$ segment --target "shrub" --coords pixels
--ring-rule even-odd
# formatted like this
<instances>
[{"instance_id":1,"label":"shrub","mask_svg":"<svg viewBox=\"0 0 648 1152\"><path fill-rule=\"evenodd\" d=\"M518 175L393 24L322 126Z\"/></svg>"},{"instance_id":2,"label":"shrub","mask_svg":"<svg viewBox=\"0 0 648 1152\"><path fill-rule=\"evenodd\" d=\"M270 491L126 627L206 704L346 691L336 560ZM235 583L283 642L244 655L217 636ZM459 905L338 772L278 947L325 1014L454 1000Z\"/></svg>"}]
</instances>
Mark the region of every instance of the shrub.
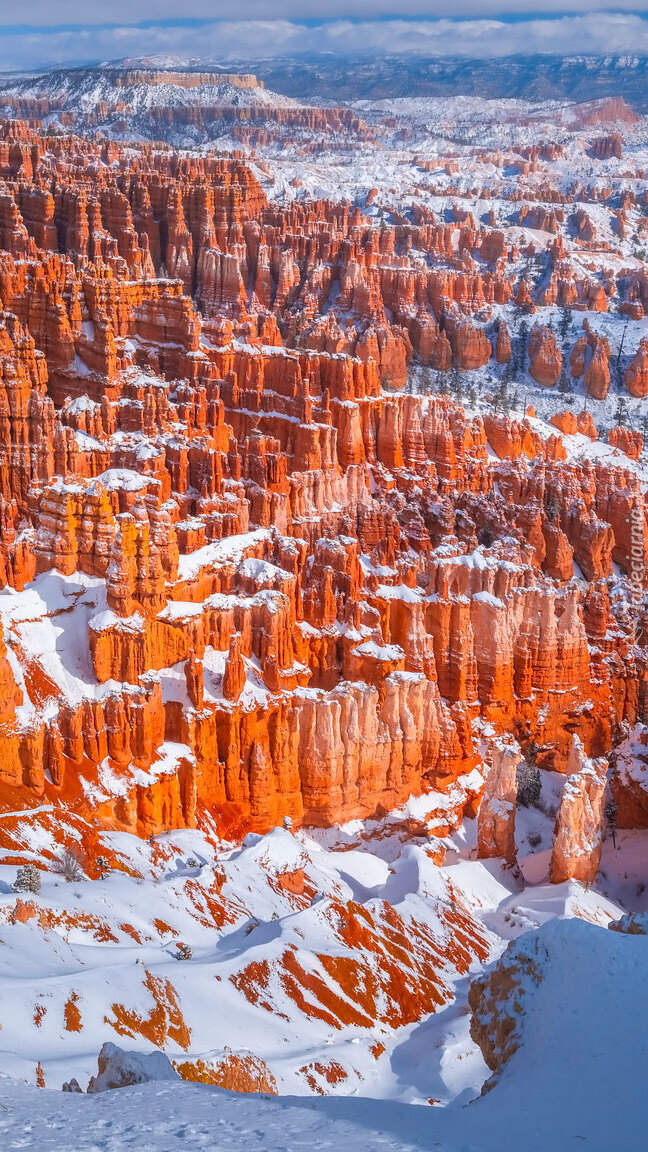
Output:
<instances>
[{"instance_id":1,"label":"shrub","mask_svg":"<svg viewBox=\"0 0 648 1152\"><path fill-rule=\"evenodd\" d=\"M85 873L80 855L73 849L71 850L64 850L54 861L52 865L52 871L62 876L69 882L77 882L85 879Z\"/></svg>"},{"instance_id":2,"label":"shrub","mask_svg":"<svg viewBox=\"0 0 648 1152\"><path fill-rule=\"evenodd\" d=\"M617 813L617 806L612 797L608 797L604 810L607 834L611 836L615 849L616 847Z\"/></svg>"}]
</instances>

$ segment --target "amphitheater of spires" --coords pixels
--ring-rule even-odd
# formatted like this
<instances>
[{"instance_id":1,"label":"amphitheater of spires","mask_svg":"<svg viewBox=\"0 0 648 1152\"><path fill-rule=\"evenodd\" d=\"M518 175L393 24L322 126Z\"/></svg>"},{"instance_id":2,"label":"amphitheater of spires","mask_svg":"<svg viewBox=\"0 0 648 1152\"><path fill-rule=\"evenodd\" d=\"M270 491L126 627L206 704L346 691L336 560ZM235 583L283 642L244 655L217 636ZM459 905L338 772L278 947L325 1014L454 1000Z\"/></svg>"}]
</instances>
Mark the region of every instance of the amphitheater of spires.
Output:
<instances>
[{"instance_id":1,"label":"amphitheater of spires","mask_svg":"<svg viewBox=\"0 0 648 1152\"><path fill-rule=\"evenodd\" d=\"M592 808L592 774L647 711L646 618L630 584L638 541L647 550L646 498L633 463L643 448L638 430L614 429L621 464L570 458L563 436L598 434L590 412L558 414L552 435L541 435L531 418L468 414L456 399L405 390L410 367L467 373L511 360L512 339L504 323L488 326L494 305L514 301L530 315L545 303L604 312L614 292L628 318L648 310L648 278L634 271L607 283L576 275L557 234L548 276L539 288L513 271L518 256L502 231L460 212L450 225L423 209L380 225L346 202L271 203L241 157L189 156L150 144L127 147L70 136L46 137L14 120L0 130L0 565L0 688L0 805L13 811L42 801L68 803L101 824L147 835L165 828L195 825L207 811L232 838L290 820L319 826L386 811L432 787L446 794L438 828L451 826L478 806L486 773L493 818L482 830L484 854L508 854L511 826L496 803L512 791L511 761L498 742L513 737L544 766L575 777L554 875L583 875L583 862L569 836ZM532 378L550 387L567 371L599 399L610 387L610 346L585 323L566 364L553 329L531 322L525 355ZM648 798L620 771L611 777L621 824L647 826ZM41 657L25 644L24 629L40 618L59 624L66 643ZM626 367L625 386L632 396L648 396L648 341ZM51 657L66 667L65 685L52 674Z\"/></svg>"}]
</instances>

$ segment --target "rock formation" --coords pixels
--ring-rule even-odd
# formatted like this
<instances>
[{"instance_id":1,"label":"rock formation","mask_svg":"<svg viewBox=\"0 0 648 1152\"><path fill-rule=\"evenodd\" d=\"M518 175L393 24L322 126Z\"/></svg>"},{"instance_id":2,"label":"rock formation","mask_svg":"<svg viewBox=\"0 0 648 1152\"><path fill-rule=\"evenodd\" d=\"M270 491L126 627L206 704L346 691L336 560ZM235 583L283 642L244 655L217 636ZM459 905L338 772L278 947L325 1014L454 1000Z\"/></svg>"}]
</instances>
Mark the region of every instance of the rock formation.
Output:
<instances>
[{"instance_id":1,"label":"rock formation","mask_svg":"<svg viewBox=\"0 0 648 1152\"><path fill-rule=\"evenodd\" d=\"M590 884L595 878L598 870L601 852L603 831L603 814L606 778L608 763L604 758L589 760L583 756L582 747L579 738L575 736L567 767L567 776L556 820L550 870L552 883L559 883L574 878Z\"/></svg>"},{"instance_id":2,"label":"rock formation","mask_svg":"<svg viewBox=\"0 0 648 1152\"><path fill-rule=\"evenodd\" d=\"M648 828L648 730L645 725L637 725L626 740L622 742L615 756L614 766L610 781L611 794L615 809L615 824L621 828Z\"/></svg>"},{"instance_id":3,"label":"rock formation","mask_svg":"<svg viewBox=\"0 0 648 1152\"><path fill-rule=\"evenodd\" d=\"M517 801L517 768L521 758L519 747L513 744L498 743L493 746L492 763L486 774L483 796L480 807L478 821L478 854L480 858L501 857L509 864L515 863L515 816Z\"/></svg>"},{"instance_id":4,"label":"rock formation","mask_svg":"<svg viewBox=\"0 0 648 1152\"><path fill-rule=\"evenodd\" d=\"M560 376L562 365L562 356L553 333L540 325L534 325L529 340L529 370L534 380L543 385L550 387L557 383Z\"/></svg>"},{"instance_id":5,"label":"rock formation","mask_svg":"<svg viewBox=\"0 0 648 1152\"><path fill-rule=\"evenodd\" d=\"M637 624L607 582L632 576L634 551L648 541L645 497L631 463L640 449L636 435L615 432L616 455L591 461L566 450L569 435L597 435L588 414L556 416L553 431L539 421L458 400L485 369L509 380L528 363L532 378L549 388L561 378L562 352L554 331L538 321L527 339L513 309L604 307L617 285L573 273L563 244L568 220L560 208L524 215L551 236L544 283L515 279L519 253L493 221L479 225L459 204L449 222L420 205L387 223L342 200L272 200L240 155L185 154L157 145L124 146L68 135L44 137L26 123L5 121L1 126L0 381L0 585L14 591L1 600L0 801L13 807L64 798L82 818L145 835L176 825L194 827L205 810L233 838L289 819L323 825L369 815L432 789L453 790L453 821L480 795L479 769L487 776L480 826L480 850L513 860L514 775L508 751L481 759L474 723L483 719L498 740L536 743L541 764L564 772L574 732L589 758L609 753L625 725L640 720L646 664ZM571 357L571 369L598 396L609 384L608 343L585 325ZM350 111L295 108L282 123L314 132L338 124L363 133ZM623 285L632 305L642 300L639 277ZM641 348L628 369L628 389L641 376ZM570 582L578 570L591 587Z\"/></svg>"},{"instance_id":6,"label":"rock formation","mask_svg":"<svg viewBox=\"0 0 648 1152\"><path fill-rule=\"evenodd\" d=\"M643 339L640 344L638 350L625 371L625 385L630 395L640 398L648 396L648 340Z\"/></svg>"}]
</instances>

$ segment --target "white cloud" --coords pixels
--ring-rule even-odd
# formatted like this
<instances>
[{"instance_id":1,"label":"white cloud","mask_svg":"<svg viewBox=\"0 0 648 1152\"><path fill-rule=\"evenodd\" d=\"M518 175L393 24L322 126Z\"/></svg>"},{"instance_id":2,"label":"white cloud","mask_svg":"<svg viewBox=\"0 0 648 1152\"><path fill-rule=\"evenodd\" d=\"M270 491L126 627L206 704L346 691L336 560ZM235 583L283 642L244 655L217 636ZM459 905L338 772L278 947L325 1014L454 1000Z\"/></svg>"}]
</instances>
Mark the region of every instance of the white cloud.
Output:
<instances>
[{"instance_id":1,"label":"white cloud","mask_svg":"<svg viewBox=\"0 0 648 1152\"><path fill-rule=\"evenodd\" d=\"M30 0L26 9L10 0L0 0L0 27L21 25L46 26L69 24L131 24L146 20L158 22L181 17L208 20L230 20L232 13L232 0L185 0L180 11L177 0L112 0L106 5L80 0ZM298 21L354 18L411 17L441 19L448 17L448 0L239 0L236 11L240 19L268 20L287 19ZM452 0L452 18L484 18L513 15L523 18L531 8L533 14L571 14L622 8L629 12L648 12L648 0L631 0L625 3L611 0L520 0Z\"/></svg>"},{"instance_id":2,"label":"white cloud","mask_svg":"<svg viewBox=\"0 0 648 1152\"><path fill-rule=\"evenodd\" d=\"M416 53L430 55L500 56L524 52L614 54L648 54L648 22L636 14L592 13L551 18L535 18L513 23L495 19L463 20L337 20L314 26L279 19L212 22L201 26L171 27L160 24L145 29L128 23L108 28L84 26L83 30L18 32L0 36L0 68L15 69L134 56L170 53L186 58L243 59L325 51L349 55L367 53ZM499 0L500 12L506 0Z\"/></svg>"}]
</instances>

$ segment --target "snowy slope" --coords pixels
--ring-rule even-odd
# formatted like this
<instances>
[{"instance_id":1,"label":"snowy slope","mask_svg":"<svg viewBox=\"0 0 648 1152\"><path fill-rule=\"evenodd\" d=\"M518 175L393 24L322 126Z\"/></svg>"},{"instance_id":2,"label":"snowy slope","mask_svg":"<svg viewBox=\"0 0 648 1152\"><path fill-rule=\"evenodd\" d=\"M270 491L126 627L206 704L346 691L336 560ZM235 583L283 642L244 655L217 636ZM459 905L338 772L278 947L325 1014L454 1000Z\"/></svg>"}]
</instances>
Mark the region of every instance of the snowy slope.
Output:
<instances>
[{"instance_id":1,"label":"snowy slope","mask_svg":"<svg viewBox=\"0 0 648 1152\"><path fill-rule=\"evenodd\" d=\"M644 988L648 961L648 937L626 936L572 920L555 922L522 938L515 952L533 962L534 977L522 975L517 994L522 1006L520 1044L491 1091L463 1108L460 1101L446 1109L413 1106L361 1098L327 1099L234 1095L209 1086L163 1081L86 1096L49 1093L3 1079L0 1130L1 1147L60 1152L72 1143L77 1152L113 1152L135 1146L142 1152L172 1152L176 1149L247 1149L273 1152L302 1149L379 1150L441 1149L445 1152L544 1152L551 1147L566 1152L584 1147L594 1152L620 1147L637 1152L643 1145L643 1075L648 1054Z\"/></svg>"},{"instance_id":2,"label":"snowy slope","mask_svg":"<svg viewBox=\"0 0 648 1152\"><path fill-rule=\"evenodd\" d=\"M225 73L222 82L208 74L201 83L186 86L179 75L176 83L172 73L162 73L159 80L153 72L148 80L145 72L123 73L112 68L62 70L36 75L0 77L0 115L15 116L17 110L42 107L42 126L60 129L73 123L77 132L99 129L108 138L132 140L161 139L180 147L210 142L226 130L225 116L245 115L247 109L261 113L302 108L297 101L253 84L245 86L230 81Z\"/></svg>"},{"instance_id":3,"label":"snowy slope","mask_svg":"<svg viewBox=\"0 0 648 1152\"><path fill-rule=\"evenodd\" d=\"M2 815L0 827L5 862L0 869L0 1070L56 1089L74 1076L84 1088L96 1070L97 1053L106 1040L145 1050L161 1047L174 1062L231 1083L230 1054L238 1055L282 1093L358 1095L423 1104L475 1097L489 1072L470 1034L466 1003L470 981L511 940L554 919L577 917L603 927L629 910L648 910L648 896L638 895L645 833L620 833L616 849L606 840L601 877L605 891L547 883L554 806L559 792L550 773L545 774L545 812L525 810L517 826L521 875L497 862L474 860L475 822L470 820L446 842L446 864L436 864L440 842L425 835L425 814L446 798L423 796L384 820L337 829L250 835L238 849L224 844L209 830L168 833L145 843L126 833L104 833L94 852L106 856L112 871L91 883L92 861L84 858L86 873L69 882L56 871L62 837L70 848L87 841L88 829L57 808ZM38 895L12 893L16 860L32 858L41 868L42 886ZM179 943L190 947L190 959L178 960Z\"/></svg>"},{"instance_id":4,"label":"snowy slope","mask_svg":"<svg viewBox=\"0 0 648 1152\"><path fill-rule=\"evenodd\" d=\"M75 109L82 113L94 110L101 102L111 106L124 105L135 114L142 114L152 107L175 107L199 105L296 107L300 106L297 101L259 87L241 87L226 80L222 83L202 83L189 88L171 81L157 82L152 78L150 83L139 80L125 84L120 82L120 71L109 69L72 69L19 78L13 77L0 83L0 96L13 96L23 99L50 99L63 109Z\"/></svg>"}]
</instances>

